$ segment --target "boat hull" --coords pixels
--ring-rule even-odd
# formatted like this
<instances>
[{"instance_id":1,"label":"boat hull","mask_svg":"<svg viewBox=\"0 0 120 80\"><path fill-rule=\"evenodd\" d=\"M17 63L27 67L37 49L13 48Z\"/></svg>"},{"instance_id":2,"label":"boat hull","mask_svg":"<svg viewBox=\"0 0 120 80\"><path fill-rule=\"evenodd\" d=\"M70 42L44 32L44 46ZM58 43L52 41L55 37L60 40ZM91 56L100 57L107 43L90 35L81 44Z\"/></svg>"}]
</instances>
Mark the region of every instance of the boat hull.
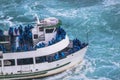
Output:
<instances>
[{"instance_id":1,"label":"boat hull","mask_svg":"<svg viewBox=\"0 0 120 80\"><path fill-rule=\"evenodd\" d=\"M53 75L64 71L67 70L72 67L80 63L80 61L81 63L87 50L87 45L86 47L78 51L67 56L67 57L60 60L59 60L52 62L48 62L50 63L46 62L46 63L34 64L34 68L38 69L39 70L34 72L30 71L32 72L28 72L17 74L4 75L0 75L0 80L4 80L2 79L6 80L10 80L23 79L32 79L42 77Z\"/></svg>"}]
</instances>

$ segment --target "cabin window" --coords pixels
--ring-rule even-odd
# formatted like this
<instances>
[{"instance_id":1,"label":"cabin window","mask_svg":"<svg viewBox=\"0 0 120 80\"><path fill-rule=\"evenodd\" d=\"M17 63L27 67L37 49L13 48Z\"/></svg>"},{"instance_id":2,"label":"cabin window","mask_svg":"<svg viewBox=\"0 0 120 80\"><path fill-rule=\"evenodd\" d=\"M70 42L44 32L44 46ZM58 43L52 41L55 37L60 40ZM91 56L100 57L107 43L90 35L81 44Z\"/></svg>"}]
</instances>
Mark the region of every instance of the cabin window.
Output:
<instances>
[{"instance_id":1,"label":"cabin window","mask_svg":"<svg viewBox=\"0 0 120 80\"><path fill-rule=\"evenodd\" d=\"M4 66L14 66L15 64L15 60L13 59L9 59L11 60L4 60Z\"/></svg>"},{"instance_id":2,"label":"cabin window","mask_svg":"<svg viewBox=\"0 0 120 80\"><path fill-rule=\"evenodd\" d=\"M34 39L38 39L38 34L34 34Z\"/></svg>"},{"instance_id":3,"label":"cabin window","mask_svg":"<svg viewBox=\"0 0 120 80\"><path fill-rule=\"evenodd\" d=\"M0 61L0 68L2 65L2 61Z\"/></svg>"},{"instance_id":4,"label":"cabin window","mask_svg":"<svg viewBox=\"0 0 120 80\"><path fill-rule=\"evenodd\" d=\"M41 24L37 24L37 26L41 26Z\"/></svg>"},{"instance_id":5,"label":"cabin window","mask_svg":"<svg viewBox=\"0 0 120 80\"><path fill-rule=\"evenodd\" d=\"M26 58L22 59L17 59L17 65L24 65L33 64L33 58Z\"/></svg>"},{"instance_id":6,"label":"cabin window","mask_svg":"<svg viewBox=\"0 0 120 80\"><path fill-rule=\"evenodd\" d=\"M1 41L9 41L9 36L4 36L0 36L1 37L0 40Z\"/></svg>"},{"instance_id":7,"label":"cabin window","mask_svg":"<svg viewBox=\"0 0 120 80\"><path fill-rule=\"evenodd\" d=\"M46 33L52 33L54 29L46 29Z\"/></svg>"},{"instance_id":8,"label":"cabin window","mask_svg":"<svg viewBox=\"0 0 120 80\"><path fill-rule=\"evenodd\" d=\"M36 57L35 59L37 64L38 63L46 62L46 56L41 56L43 57Z\"/></svg>"},{"instance_id":9,"label":"cabin window","mask_svg":"<svg viewBox=\"0 0 120 80\"><path fill-rule=\"evenodd\" d=\"M0 54L0 58L3 58L3 54L1 53ZM1 52L2 50L3 49L0 49Z\"/></svg>"},{"instance_id":10,"label":"cabin window","mask_svg":"<svg viewBox=\"0 0 120 80\"><path fill-rule=\"evenodd\" d=\"M39 32L44 31L43 27L39 27Z\"/></svg>"}]
</instances>

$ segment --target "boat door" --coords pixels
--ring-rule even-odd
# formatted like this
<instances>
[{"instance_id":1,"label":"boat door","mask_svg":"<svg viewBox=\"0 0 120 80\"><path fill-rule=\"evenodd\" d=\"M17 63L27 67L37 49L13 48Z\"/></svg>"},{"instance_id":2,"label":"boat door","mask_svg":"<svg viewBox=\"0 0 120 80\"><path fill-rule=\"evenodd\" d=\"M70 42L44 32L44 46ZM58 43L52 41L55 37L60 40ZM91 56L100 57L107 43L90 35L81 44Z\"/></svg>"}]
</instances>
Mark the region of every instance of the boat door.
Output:
<instances>
[{"instance_id":1,"label":"boat door","mask_svg":"<svg viewBox=\"0 0 120 80\"><path fill-rule=\"evenodd\" d=\"M21 70L19 70L23 73L27 72L31 72L33 69L33 58L25 58L23 59L18 59L17 61L19 66L20 64L21 66Z\"/></svg>"},{"instance_id":2,"label":"boat door","mask_svg":"<svg viewBox=\"0 0 120 80\"><path fill-rule=\"evenodd\" d=\"M45 39L44 28L43 27L39 27L39 39L40 41L44 41Z\"/></svg>"},{"instance_id":3,"label":"boat door","mask_svg":"<svg viewBox=\"0 0 120 80\"><path fill-rule=\"evenodd\" d=\"M21 68L22 73L31 72L32 70L30 65L22 65Z\"/></svg>"}]
</instances>

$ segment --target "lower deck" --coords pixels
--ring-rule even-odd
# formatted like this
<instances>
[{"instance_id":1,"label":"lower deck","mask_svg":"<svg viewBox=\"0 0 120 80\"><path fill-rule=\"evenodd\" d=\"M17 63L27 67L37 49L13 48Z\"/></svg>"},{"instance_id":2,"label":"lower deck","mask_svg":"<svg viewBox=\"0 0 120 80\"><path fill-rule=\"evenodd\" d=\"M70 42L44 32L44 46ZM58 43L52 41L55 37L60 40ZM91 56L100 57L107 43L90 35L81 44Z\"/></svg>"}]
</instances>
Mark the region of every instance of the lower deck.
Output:
<instances>
[{"instance_id":1,"label":"lower deck","mask_svg":"<svg viewBox=\"0 0 120 80\"><path fill-rule=\"evenodd\" d=\"M2 72L0 76L0 78L1 80L5 79L9 80L10 79L16 79L14 80L19 79L21 79L34 78L46 76L58 73L64 71L73 66L77 64L82 61L84 56L87 49L87 46L83 48L82 49L75 52L67 56L65 56L67 57L56 61L50 62L39 63L27 65L22 65L12 66L8 66L3 68L1 67Z\"/></svg>"},{"instance_id":2,"label":"lower deck","mask_svg":"<svg viewBox=\"0 0 120 80\"><path fill-rule=\"evenodd\" d=\"M48 63L60 60L65 58L71 54L72 54L87 46L88 45L84 43L80 44L82 43L80 41L76 39L77 40L70 41L69 45L65 48L57 52L50 54L42 56L34 54L35 53L37 53L42 54L38 51L34 52L30 52L35 55L37 56L33 57L35 56L32 57L32 54L30 57L29 53L25 53L28 54L27 58L25 58L24 53L22 56L24 57L20 58L19 56L17 59L17 55L15 58L10 58L13 57L14 56L10 55L12 57L9 57L9 54L8 57L8 58L3 57L3 58L0 59L0 67L1 69L5 67L12 67L16 66L29 65L43 63L48 62ZM18 53L18 54L22 54L23 53ZM2 73L2 70L1 71Z\"/></svg>"}]
</instances>

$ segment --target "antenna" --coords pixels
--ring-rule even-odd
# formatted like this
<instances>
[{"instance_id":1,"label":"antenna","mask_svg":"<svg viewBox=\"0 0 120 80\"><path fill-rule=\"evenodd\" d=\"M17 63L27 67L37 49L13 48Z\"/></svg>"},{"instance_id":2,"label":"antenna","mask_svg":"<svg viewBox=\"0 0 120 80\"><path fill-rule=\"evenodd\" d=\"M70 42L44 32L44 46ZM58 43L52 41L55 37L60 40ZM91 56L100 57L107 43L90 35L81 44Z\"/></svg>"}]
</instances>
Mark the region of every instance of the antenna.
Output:
<instances>
[{"instance_id":1,"label":"antenna","mask_svg":"<svg viewBox=\"0 0 120 80\"><path fill-rule=\"evenodd\" d=\"M87 42L89 45L89 31L87 26L86 35Z\"/></svg>"},{"instance_id":2,"label":"antenna","mask_svg":"<svg viewBox=\"0 0 120 80\"><path fill-rule=\"evenodd\" d=\"M89 43L88 32L87 33L87 43Z\"/></svg>"}]
</instances>

